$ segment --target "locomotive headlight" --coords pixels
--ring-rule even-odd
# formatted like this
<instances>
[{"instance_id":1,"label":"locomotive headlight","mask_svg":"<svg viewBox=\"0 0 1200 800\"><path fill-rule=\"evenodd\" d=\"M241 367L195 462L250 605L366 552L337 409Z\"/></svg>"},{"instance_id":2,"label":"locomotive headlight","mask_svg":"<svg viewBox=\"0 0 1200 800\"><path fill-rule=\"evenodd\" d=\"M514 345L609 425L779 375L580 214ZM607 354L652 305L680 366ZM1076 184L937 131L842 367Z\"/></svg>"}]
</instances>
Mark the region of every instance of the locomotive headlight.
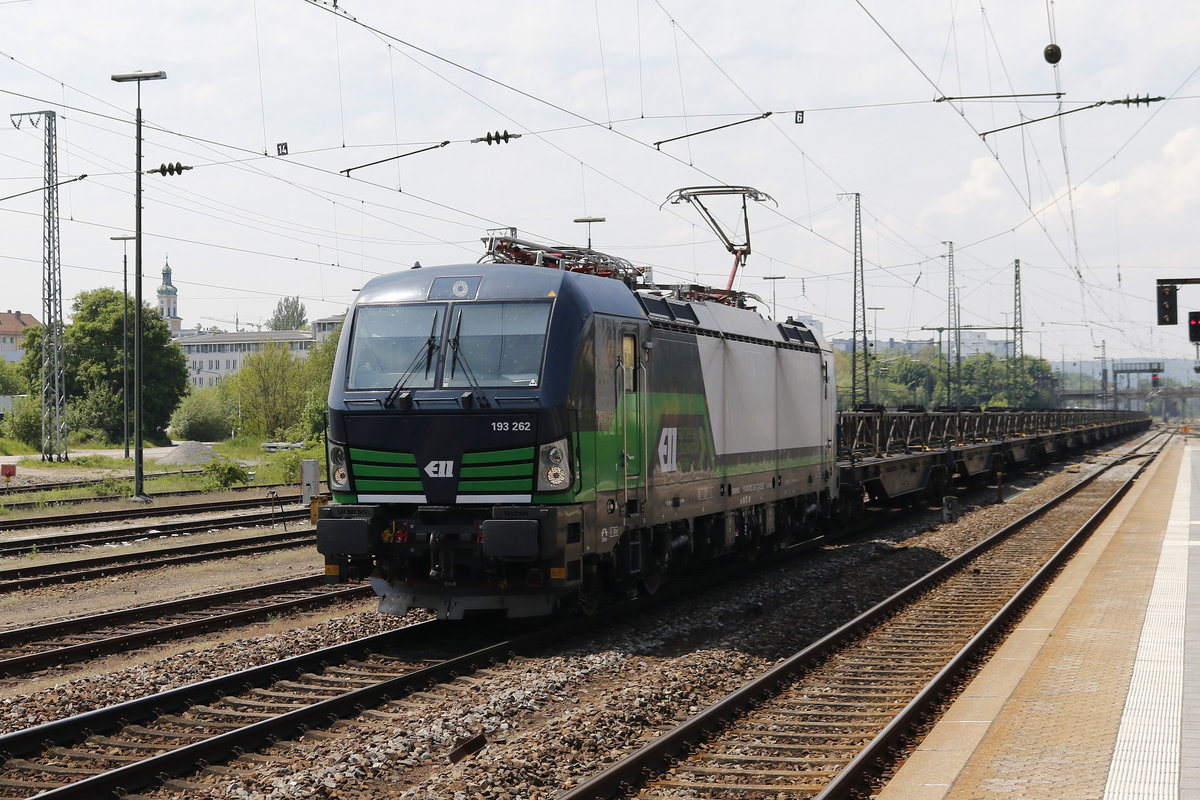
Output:
<instances>
[{"instance_id":1,"label":"locomotive headlight","mask_svg":"<svg viewBox=\"0 0 1200 800\"><path fill-rule=\"evenodd\" d=\"M542 445L539 450L538 477L538 491L559 491L567 488L571 482L571 472L567 456L568 440L564 438L549 444Z\"/></svg>"},{"instance_id":2,"label":"locomotive headlight","mask_svg":"<svg viewBox=\"0 0 1200 800\"><path fill-rule=\"evenodd\" d=\"M331 490L349 490L349 477L345 446L329 441L327 449L329 464L329 481Z\"/></svg>"}]
</instances>

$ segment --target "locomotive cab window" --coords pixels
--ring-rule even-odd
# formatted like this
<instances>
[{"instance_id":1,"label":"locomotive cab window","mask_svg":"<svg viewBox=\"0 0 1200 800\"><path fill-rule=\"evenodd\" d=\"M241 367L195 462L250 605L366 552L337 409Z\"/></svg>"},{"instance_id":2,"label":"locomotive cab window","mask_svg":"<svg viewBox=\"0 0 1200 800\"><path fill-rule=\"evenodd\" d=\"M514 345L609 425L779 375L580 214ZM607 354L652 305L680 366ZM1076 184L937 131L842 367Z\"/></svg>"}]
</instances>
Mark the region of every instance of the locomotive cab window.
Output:
<instances>
[{"instance_id":1,"label":"locomotive cab window","mask_svg":"<svg viewBox=\"0 0 1200 800\"><path fill-rule=\"evenodd\" d=\"M550 302L479 302L458 304L452 309L442 384L445 388L478 387L539 386L547 326L551 306Z\"/></svg>"},{"instance_id":2,"label":"locomotive cab window","mask_svg":"<svg viewBox=\"0 0 1200 800\"><path fill-rule=\"evenodd\" d=\"M443 304L411 304L387 306L362 306L357 311L350 350L347 390L389 389L399 382L414 388L425 388L434 386L442 325L447 307Z\"/></svg>"},{"instance_id":3,"label":"locomotive cab window","mask_svg":"<svg viewBox=\"0 0 1200 800\"><path fill-rule=\"evenodd\" d=\"M623 387L625 392L637 392L637 340L635 334L627 333L622 335L622 359Z\"/></svg>"}]
</instances>

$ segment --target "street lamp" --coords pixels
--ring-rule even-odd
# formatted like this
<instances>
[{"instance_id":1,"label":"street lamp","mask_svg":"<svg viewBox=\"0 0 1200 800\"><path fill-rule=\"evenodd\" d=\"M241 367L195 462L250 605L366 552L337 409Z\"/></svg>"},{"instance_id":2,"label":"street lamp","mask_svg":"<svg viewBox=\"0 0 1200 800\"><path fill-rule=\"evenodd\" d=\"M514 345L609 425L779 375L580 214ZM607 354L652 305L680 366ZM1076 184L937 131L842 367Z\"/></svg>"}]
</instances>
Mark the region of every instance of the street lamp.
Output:
<instances>
[{"instance_id":1,"label":"street lamp","mask_svg":"<svg viewBox=\"0 0 1200 800\"><path fill-rule=\"evenodd\" d=\"M879 377L877 361L878 361L878 341L879 337L878 326L878 312L886 307L867 307L867 310L875 312L873 316L873 340L871 344L872 349L867 356L871 359L877 391L879 391ZM871 403L871 398L867 397L867 402ZM882 396L881 390L879 395Z\"/></svg>"},{"instance_id":2,"label":"street lamp","mask_svg":"<svg viewBox=\"0 0 1200 800\"><path fill-rule=\"evenodd\" d=\"M776 322L778 318L776 300L776 286L775 282L785 277L786 276L764 276L763 280L771 281L772 295L772 320Z\"/></svg>"},{"instance_id":3,"label":"street lamp","mask_svg":"<svg viewBox=\"0 0 1200 800\"><path fill-rule=\"evenodd\" d=\"M123 389L123 434L124 458L129 458L128 361L128 297L127 274L127 243L136 237L126 235L109 237L112 241L123 241L123 301L122 318L123 322L122 355Z\"/></svg>"},{"instance_id":4,"label":"street lamp","mask_svg":"<svg viewBox=\"0 0 1200 800\"><path fill-rule=\"evenodd\" d=\"M142 116L140 99L141 82L148 80L162 80L167 78L165 71L146 72L139 71L130 73L114 74L110 78L116 82L134 82L137 86L137 102L135 118L136 153L135 174L135 229L134 233L135 249L134 368L134 441L135 447L134 470L134 498L146 502L150 500L144 493L142 410L142 385L144 379L142 357L142 341L143 337L142 322Z\"/></svg>"},{"instance_id":5,"label":"street lamp","mask_svg":"<svg viewBox=\"0 0 1200 800\"><path fill-rule=\"evenodd\" d=\"M606 222L606 218L602 217L588 216L586 217L576 218L572 221L576 223L587 223L587 246L590 251L592 246L591 227L592 223L599 223Z\"/></svg>"}]
</instances>

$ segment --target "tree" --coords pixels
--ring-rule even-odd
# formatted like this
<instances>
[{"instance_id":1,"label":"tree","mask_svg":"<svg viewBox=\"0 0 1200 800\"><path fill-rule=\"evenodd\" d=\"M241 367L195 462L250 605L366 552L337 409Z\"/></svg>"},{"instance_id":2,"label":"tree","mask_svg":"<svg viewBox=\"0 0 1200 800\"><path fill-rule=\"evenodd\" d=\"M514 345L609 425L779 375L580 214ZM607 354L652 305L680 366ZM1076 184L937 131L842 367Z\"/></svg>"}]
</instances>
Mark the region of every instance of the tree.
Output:
<instances>
[{"instance_id":1,"label":"tree","mask_svg":"<svg viewBox=\"0 0 1200 800\"><path fill-rule=\"evenodd\" d=\"M17 363L7 361L6 359L0 358L0 395L9 395L24 394L28 392L28 387L23 373Z\"/></svg>"},{"instance_id":2,"label":"tree","mask_svg":"<svg viewBox=\"0 0 1200 800\"><path fill-rule=\"evenodd\" d=\"M112 442L120 441L123 433L122 409L123 373L122 365L123 295L115 290L103 288L80 293L72 303L72 321L64 329L66 395L69 419L101 432ZM148 440L164 441L170 416L188 389L186 361L180 348L172 341L169 328L158 312L143 304L142 375L142 404L144 437ZM20 365L31 387L40 387L41 347L41 326L27 330L24 357ZM132 396L133 333L129 331L130 382ZM80 403L80 411L71 411L72 403Z\"/></svg>"},{"instance_id":3,"label":"tree","mask_svg":"<svg viewBox=\"0 0 1200 800\"><path fill-rule=\"evenodd\" d=\"M301 330L307 327L306 307L300 301L298 296L281 298L277 304L273 315L265 326L270 330Z\"/></svg>"},{"instance_id":4,"label":"tree","mask_svg":"<svg viewBox=\"0 0 1200 800\"><path fill-rule=\"evenodd\" d=\"M299 423L292 438L310 440L314 440L324 429L326 412L328 407L328 397L338 343L342 327L340 323L328 336L311 348L304 364L304 377L305 393Z\"/></svg>"},{"instance_id":5,"label":"tree","mask_svg":"<svg viewBox=\"0 0 1200 800\"><path fill-rule=\"evenodd\" d=\"M35 448L41 447L41 409L39 399L29 396L15 398L10 414L6 414L0 426L0 430L4 437L16 440Z\"/></svg>"},{"instance_id":6,"label":"tree","mask_svg":"<svg viewBox=\"0 0 1200 800\"><path fill-rule=\"evenodd\" d=\"M229 390L240 411L244 433L271 438L283 435L299 417L305 401L304 363L283 344L273 343L246 358L240 370L228 379Z\"/></svg>"},{"instance_id":7,"label":"tree","mask_svg":"<svg viewBox=\"0 0 1200 800\"><path fill-rule=\"evenodd\" d=\"M233 416L228 411L218 387L212 387L192 391L183 399L171 417L171 430L176 437L199 441L217 441L225 439L230 435Z\"/></svg>"}]
</instances>

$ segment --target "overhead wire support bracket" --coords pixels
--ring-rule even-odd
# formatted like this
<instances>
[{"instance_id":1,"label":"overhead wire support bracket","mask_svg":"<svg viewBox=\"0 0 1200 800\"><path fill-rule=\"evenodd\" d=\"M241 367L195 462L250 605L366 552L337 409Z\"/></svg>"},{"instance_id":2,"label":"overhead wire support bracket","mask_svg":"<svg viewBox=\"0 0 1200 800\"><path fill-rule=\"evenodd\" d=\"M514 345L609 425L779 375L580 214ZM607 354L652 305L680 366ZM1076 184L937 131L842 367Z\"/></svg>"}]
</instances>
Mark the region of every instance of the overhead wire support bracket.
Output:
<instances>
[{"instance_id":1,"label":"overhead wire support bracket","mask_svg":"<svg viewBox=\"0 0 1200 800\"><path fill-rule=\"evenodd\" d=\"M1065 96L1066 92L1049 92L1045 93L1010 94L1000 95L960 96L943 96L935 98L934 102L943 102L973 100L986 100L1009 99L1047 97L1060 98Z\"/></svg>"},{"instance_id":2,"label":"overhead wire support bracket","mask_svg":"<svg viewBox=\"0 0 1200 800\"><path fill-rule=\"evenodd\" d=\"M405 157L441 148L450 144L449 139L438 144L423 148L417 150L349 168L339 171L349 177L349 172L359 169L392 161Z\"/></svg>"},{"instance_id":3,"label":"overhead wire support bracket","mask_svg":"<svg viewBox=\"0 0 1200 800\"><path fill-rule=\"evenodd\" d=\"M694 132L671 138L654 142L655 149L660 149L661 145L667 143L739 125L767 118L773 114L769 111L754 117Z\"/></svg>"},{"instance_id":4,"label":"overhead wire support bracket","mask_svg":"<svg viewBox=\"0 0 1200 800\"><path fill-rule=\"evenodd\" d=\"M1100 101L1083 106L1079 108L1053 114L981 133L979 137L984 138L990 134L1028 125L1034 123L1108 105L1137 105L1163 101L1167 98L1161 96L1152 98L1147 95L1145 98L1138 97L1104 101Z\"/></svg>"},{"instance_id":5,"label":"overhead wire support bracket","mask_svg":"<svg viewBox=\"0 0 1200 800\"><path fill-rule=\"evenodd\" d=\"M11 195L0 197L0 202L29 194L48 190L53 187L45 186L40 187L21 192ZM55 187L88 178L87 174L81 174L75 177L59 181L52 185Z\"/></svg>"}]
</instances>

